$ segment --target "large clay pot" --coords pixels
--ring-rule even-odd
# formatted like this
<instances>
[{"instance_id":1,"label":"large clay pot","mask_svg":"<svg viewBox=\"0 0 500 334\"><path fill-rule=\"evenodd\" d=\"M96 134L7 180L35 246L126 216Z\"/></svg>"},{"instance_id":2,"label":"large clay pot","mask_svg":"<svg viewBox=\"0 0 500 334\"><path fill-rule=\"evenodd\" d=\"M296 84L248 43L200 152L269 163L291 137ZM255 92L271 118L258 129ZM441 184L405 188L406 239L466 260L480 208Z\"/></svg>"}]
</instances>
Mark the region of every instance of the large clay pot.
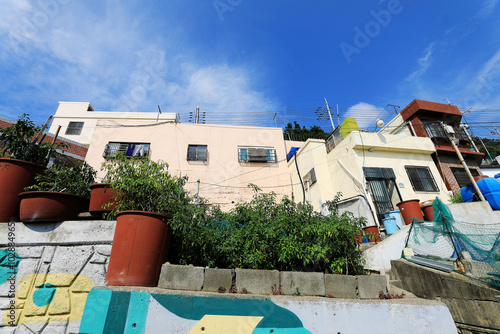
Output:
<instances>
[{"instance_id":1,"label":"large clay pot","mask_svg":"<svg viewBox=\"0 0 500 334\"><path fill-rule=\"evenodd\" d=\"M20 220L23 222L55 222L59 221L72 220L76 219L80 212L86 212L88 209L89 201L87 198L73 194L47 191L31 191L18 194L21 200L20 209Z\"/></svg>"},{"instance_id":2,"label":"large clay pot","mask_svg":"<svg viewBox=\"0 0 500 334\"><path fill-rule=\"evenodd\" d=\"M21 160L6 158L0 158L0 222L19 221L19 211L20 199L18 195L23 192L25 187L35 184L35 175L43 172L44 168L45 167Z\"/></svg>"},{"instance_id":3,"label":"large clay pot","mask_svg":"<svg viewBox=\"0 0 500 334\"><path fill-rule=\"evenodd\" d=\"M116 190L110 188L111 183L99 183L90 185L91 193L89 208L89 212L95 214L110 213L114 208L114 204L109 207L102 207L106 204L111 203L111 198L116 194Z\"/></svg>"},{"instance_id":4,"label":"large clay pot","mask_svg":"<svg viewBox=\"0 0 500 334\"><path fill-rule=\"evenodd\" d=\"M165 262L170 244L171 236L171 230L168 224L169 217L164 215L149 212L139 211L122 211L117 214L117 221L106 279L106 285L147 286L156 288L162 264Z\"/></svg>"},{"instance_id":5,"label":"large clay pot","mask_svg":"<svg viewBox=\"0 0 500 334\"><path fill-rule=\"evenodd\" d=\"M364 231L365 231L365 235L368 239L369 242L379 242L381 241L378 228L377 226L370 226L368 227L363 227Z\"/></svg>"},{"instance_id":6,"label":"large clay pot","mask_svg":"<svg viewBox=\"0 0 500 334\"><path fill-rule=\"evenodd\" d=\"M397 204L398 207L404 220L406 225L411 224L412 222L412 218L416 218L422 220L424 220L423 216L418 199L413 199L411 200L403 201Z\"/></svg>"}]
</instances>

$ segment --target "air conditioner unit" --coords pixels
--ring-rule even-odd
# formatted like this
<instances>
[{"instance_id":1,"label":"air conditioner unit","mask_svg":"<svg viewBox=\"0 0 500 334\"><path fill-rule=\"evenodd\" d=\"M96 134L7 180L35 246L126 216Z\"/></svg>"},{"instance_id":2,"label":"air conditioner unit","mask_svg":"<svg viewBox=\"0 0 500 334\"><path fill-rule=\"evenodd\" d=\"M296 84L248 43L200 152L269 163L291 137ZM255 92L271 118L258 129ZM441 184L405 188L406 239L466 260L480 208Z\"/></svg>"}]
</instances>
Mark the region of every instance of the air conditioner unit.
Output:
<instances>
[{"instance_id":1,"label":"air conditioner unit","mask_svg":"<svg viewBox=\"0 0 500 334\"><path fill-rule=\"evenodd\" d=\"M268 158L267 149L263 148L248 148L248 161L251 162L267 162Z\"/></svg>"},{"instance_id":2,"label":"air conditioner unit","mask_svg":"<svg viewBox=\"0 0 500 334\"><path fill-rule=\"evenodd\" d=\"M447 124L445 124L444 127L447 133L450 134L455 134L455 132L452 126Z\"/></svg>"}]
</instances>

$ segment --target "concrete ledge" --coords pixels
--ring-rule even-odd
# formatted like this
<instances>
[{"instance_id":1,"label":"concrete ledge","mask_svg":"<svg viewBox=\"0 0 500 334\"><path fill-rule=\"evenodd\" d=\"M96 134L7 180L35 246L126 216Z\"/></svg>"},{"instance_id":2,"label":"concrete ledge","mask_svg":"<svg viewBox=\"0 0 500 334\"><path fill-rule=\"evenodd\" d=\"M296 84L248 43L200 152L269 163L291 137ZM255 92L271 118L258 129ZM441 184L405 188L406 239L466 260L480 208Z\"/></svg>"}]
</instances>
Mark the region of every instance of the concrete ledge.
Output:
<instances>
[{"instance_id":1,"label":"concrete ledge","mask_svg":"<svg viewBox=\"0 0 500 334\"><path fill-rule=\"evenodd\" d=\"M253 294L265 294L267 295L272 294L273 290L272 289L280 286L280 275L279 271L273 270L263 270L241 269L235 269L236 275L235 281L238 291L240 292L244 289Z\"/></svg>"},{"instance_id":2,"label":"concrete ledge","mask_svg":"<svg viewBox=\"0 0 500 334\"><path fill-rule=\"evenodd\" d=\"M335 275L325 274L325 294L328 296L332 296L336 298L357 299L357 290L358 286L357 277L353 276Z\"/></svg>"},{"instance_id":3,"label":"concrete ledge","mask_svg":"<svg viewBox=\"0 0 500 334\"><path fill-rule=\"evenodd\" d=\"M159 280L158 287L168 289L176 290L180 290L201 291L203 287L204 281L204 268L202 267L185 266L179 265L172 265L166 262L162 267Z\"/></svg>"},{"instance_id":4,"label":"concrete ledge","mask_svg":"<svg viewBox=\"0 0 500 334\"><path fill-rule=\"evenodd\" d=\"M223 287L227 293L232 286L234 271L231 269L224 269L206 268L205 273L203 287L203 291L212 292L220 292L218 288Z\"/></svg>"},{"instance_id":5,"label":"concrete ledge","mask_svg":"<svg viewBox=\"0 0 500 334\"><path fill-rule=\"evenodd\" d=\"M362 299L378 299L381 291L385 294L387 291L387 277L384 275L368 275L364 276L358 276L358 283L359 297Z\"/></svg>"},{"instance_id":6,"label":"concrete ledge","mask_svg":"<svg viewBox=\"0 0 500 334\"><path fill-rule=\"evenodd\" d=\"M288 295L297 295L320 296L325 296L325 283L324 274L320 273L308 272L289 272L285 271L280 273L281 285L283 294Z\"/></svg>"}]
</instances>

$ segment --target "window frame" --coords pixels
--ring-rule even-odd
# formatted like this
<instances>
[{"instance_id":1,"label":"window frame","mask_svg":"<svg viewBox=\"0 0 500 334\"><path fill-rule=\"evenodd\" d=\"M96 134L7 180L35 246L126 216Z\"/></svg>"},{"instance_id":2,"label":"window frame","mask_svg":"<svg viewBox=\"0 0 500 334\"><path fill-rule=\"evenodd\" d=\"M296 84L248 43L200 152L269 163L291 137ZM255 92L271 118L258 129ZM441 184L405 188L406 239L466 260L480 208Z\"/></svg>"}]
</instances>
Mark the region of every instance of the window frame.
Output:
<instances>
[{"instance_id":1,"label":"window frame","mask_svg":"<svg viewBox=\"0 0 500 334\"><path fill-rule=\"evenodd\" d=\"M451 166L449 167L456 181L460 188L464 187L471 183L471 182L464 167L459 167ZM471 173L474 177L480 175L478 170L475 168L468 167ZM458 176L457 178L457 174L458 172Z\"/></svg>"},{"instance_id":2,"label":"window frame","mask_svg":"<svg viewBox=\"0 0 500 334\"><path fill-rule=\"evenodd\" d=\"M193 144L189 144L188 146L186 159L188 160L186 161L198 161L207 162L208 160L208 145ZM195 150L195 154L194 159L190 154L190 148L194 148ZM203 157L203 153L199 152L200 147L205 149L204 154L204 159Z\"/></svg>"},{"instance_id":3,"label":"window frame","mask_svg":"<svg viewBox=\"0 0 500 334\"><path fill-rule=\"evenodd\" d=\"M66 129L65 134L66 135L81 135L82 130L84 125L84 122L76 122L70 121Z\"/></svg>"},{"instance_id":4,"label":"window frame","mask_svg":"<svg viewBox=\"0 0 500 334\"><path fill-rule=\"evenodd\" d=\"M238 149L238 162L243 163L277 163L276 149L273 147L264 147L244 146L239 146ZM252 160L251 156L247 153L249 149L253 149L266 150L267 160Z\"/></svg>"},{"instance_id":5,"label":"window frame","mask_svg":"<svg viewBox=\"0 0 500 334\"><path fill-rule=\"evenodd\" d=\"M413 190L416 192L438 193L440 190L429 167L425 166L405 165L405 169L409 180L412 185ZM426 178L423 178L420 172L427 173ZM432 190L425 189L429 184L432 188ZM414 178L416 175L418 178L416 181ZM422 182L426 180L428 182Z\"/></svg>"},{"instance_id":6,"label":"window frame","mask_svg":"<svg viewBox=\"0 0 500 334\"><path fill-rule=\"evenodd\" d=\"M108 159L116 157L116 154L119 152L123 153L128 158L138 158L149 157L151 152L151 143L137 142L123 142L111 141L106 144L103 154L103 157ZM141 145L145 146L143 150L144 154L139 156L133 154L135 150L135 145ZM129 155L127 152L131 146L129 145L134 145L132 153ZM112 148L113 145L117 145L117 148Z\"/></svg>"}]
</instances>

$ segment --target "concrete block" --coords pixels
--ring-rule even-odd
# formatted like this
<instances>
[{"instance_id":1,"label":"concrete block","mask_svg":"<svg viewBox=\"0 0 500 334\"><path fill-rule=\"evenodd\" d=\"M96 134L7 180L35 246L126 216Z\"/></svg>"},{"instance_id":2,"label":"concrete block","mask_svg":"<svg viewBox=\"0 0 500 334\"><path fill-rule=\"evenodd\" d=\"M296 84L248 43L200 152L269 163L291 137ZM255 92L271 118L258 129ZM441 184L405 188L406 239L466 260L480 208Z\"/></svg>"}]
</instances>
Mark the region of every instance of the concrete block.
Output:
<instances>
[{"instance_id":1,"label":"concrete block","mask_svg":"<svg viewBox=\"0 0 500 334\"><path fill-rule=\"evenodd\" d=\"M357 299L357 277L353 276L335 275L325 274L325 294L334 296L336 298Z\"/></svg>"},{"instance_id":2,"label":"concrete block","mask_svg":"<svg viewBox=\"0 0 500 334\"><path fill-rule=\"evenodd\" d=\"M172 265L168 263L163 265L161 271L159 280L158 287L163 288L177 290L183 290L198 291L202 290L204 279L204 267L199 267L176 265Z\"/></svg>"},{"instance_id":3,"label":"concrete block","mask_svg":"<svg viewBox=\"0 0 500 334\"><path fill-rule=\"evenodd\" d=\"M235 269L236 277L236 286L239 292L244 288L248 291L254 294L263 294L265 295L272 294L272 289L274 286L279 287L280 285L280 275L279 271L273 270L263 270L241 269Z\"/></svg>"},{"instance_id":4,"label":"concrete block","mask_svg":"<svg viewBox=\"0 0 500 334\"><path fill-rule=\"evenodd\" d=\"M226 292L228 292L232 285L233 273L233 269L225 269L205 268L205 274L204 278L203 291L214 292L219 292L219 287L224 287Z\"/></svg>"},{"instance_id":5,"label":"concrete block","mask_svg":"<svg viewBox=\"0 0 500 334\"><path fill-rule=\"evenodd\" d=\"M358 283L359 297L362 299L378 299L380 291L387 293L387 277L384 275L363 275L358 277Z\"/></svg>"},{"instance_id":6,"label":"concrete block","mask_svg":"<svg viewBox=\"0 0 500 334\"><path fill-rule=\"evenodd\" d=\"M281 284L284 295L291 295L295 294L299 292L300 295L319 296L325 296L325 279L323 273L309 272L289 272L285 271L280 273Z\"/></svg>"}]
</instances>

